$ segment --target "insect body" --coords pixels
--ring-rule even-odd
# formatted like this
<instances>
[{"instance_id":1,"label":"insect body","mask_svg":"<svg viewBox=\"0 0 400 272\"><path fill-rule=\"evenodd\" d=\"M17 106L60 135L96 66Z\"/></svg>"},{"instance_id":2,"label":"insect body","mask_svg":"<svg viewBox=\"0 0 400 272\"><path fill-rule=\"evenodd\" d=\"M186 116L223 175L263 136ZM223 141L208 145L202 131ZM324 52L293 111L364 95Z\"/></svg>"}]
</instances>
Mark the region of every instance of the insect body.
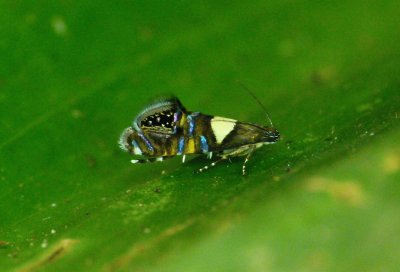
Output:
<instances>
[{"instance_id":1,"label":"insect body","mask_svg":"<svg viewBox=\"0 0 400 272\"><path fill-rule=\"evenodd\" d=\"M232 157L241 156L246 156L242 170L244 176L246 173L246 164L254 150L266 144L271 144L276 142L279 138L279 133L275 128L235 120L216 116L202 114L198 112L188 112L177 98L172 98L159 101L152 104L142 111L133 121L133 125L125 129L120 138L119 143L122 149L138 157L131 162L134 163L142 163L160 161L178 155L183 155L183 163L187 154L207 154L210 159L215 155L218 159L209 165L204 167L199 170L201 172L221 161Z\"/></svg>"}]
</instances>

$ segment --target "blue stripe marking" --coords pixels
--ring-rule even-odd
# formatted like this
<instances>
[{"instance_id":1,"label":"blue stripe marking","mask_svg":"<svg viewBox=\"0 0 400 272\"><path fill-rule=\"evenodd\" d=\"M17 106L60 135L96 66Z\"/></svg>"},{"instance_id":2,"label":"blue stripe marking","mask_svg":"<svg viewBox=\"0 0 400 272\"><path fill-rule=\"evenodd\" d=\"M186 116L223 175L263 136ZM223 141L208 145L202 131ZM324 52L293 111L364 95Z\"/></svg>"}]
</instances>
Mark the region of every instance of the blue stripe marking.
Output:
<instances>
[{"instance_id":1,"label":"blue stripe marking","mask_svg":"<svg viewBox=\"0 0 400 272\"><path fill-rule=\"evenodd\" d=\"M191 114L187 116L187 117L189 124L189 133L188 131L189 137L193 137L193 133L195 128L195 119L194 117L198 116L199 113L197 112L195 112Z\"/></svg>"},{"instance_id":2,"label":"blue stripe marking","mask_svg":"<svg viewBox=\"0 0 400 272\"><path fill-rule=\"evenodd\" d=\"M152 152L154 151L154 149L150 142L149 141L143 134L139 133L138 134L142 139L145 143L149 150Z\"/></svg>"},{"instance_id":3,"label":"blue stripe marking","mask_svg":"<svg viewBox=\"0 0 400 272\"><path fill-rule=\"evenodd\" d=\"M205 136L201 135L200 138L200 146L203 153L208 152L209 147L208 146L207 140Z\"/></svg>"},{"instance_id":4,"label":"blue stripe marking","mask_svg":"<svg viewBox=\"0 0 400 272\"><path fill-rule=\"evenodd\" d=\"M189 137L192 137L193 135L194 130L195 126L194 120L192 116L190 115L188 116L189 126Z\"/></svg>"},{"instance_id":5,"label":"blue stripe marking","mask_svg":"<svg viewBox=\"0 0 400 272\"><path fill-rule=\"evenodd\" d=\"M184 143L185 145L184 141L184 137L182 137L179 139L178 148L178 153L176 154L181 155L183 153L184 149Z\"/></svg>"}]
</instances>

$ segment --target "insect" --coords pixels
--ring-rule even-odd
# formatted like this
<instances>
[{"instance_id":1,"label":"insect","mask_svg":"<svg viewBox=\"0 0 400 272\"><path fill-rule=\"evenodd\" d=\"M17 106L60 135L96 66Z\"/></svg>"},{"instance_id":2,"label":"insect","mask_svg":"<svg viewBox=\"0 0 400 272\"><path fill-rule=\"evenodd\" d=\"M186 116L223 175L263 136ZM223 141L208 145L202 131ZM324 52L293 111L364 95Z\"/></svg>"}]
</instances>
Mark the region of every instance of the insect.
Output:
<instances>
[{"instance_id":1,"label":"insect","mask_svg":"<svg viewBox=\"0 0 400 272\"><path fill-rule=\"evenodd\" d=\"M136 156L131 163L144 163L164 160L182 154L182 162L185 162L186 155L193 154L206 154L210 160L214 156L218 158L210 164L201 168L199 172L205 171L219 162L233 157L246 156L242 168L242 174L246 176L246 165L254 151L264 145L276 143L281 135L272 125L272 121L270 127L222 117L187 111L177 97L165 98L151 104L138 114L131 126L125 129L119 139L119 144L122 149ZM251 92L247 90L257 101L265 111L263 106ZM265 112L269 120L269 115Z\"/></svg>"}]
</instances>

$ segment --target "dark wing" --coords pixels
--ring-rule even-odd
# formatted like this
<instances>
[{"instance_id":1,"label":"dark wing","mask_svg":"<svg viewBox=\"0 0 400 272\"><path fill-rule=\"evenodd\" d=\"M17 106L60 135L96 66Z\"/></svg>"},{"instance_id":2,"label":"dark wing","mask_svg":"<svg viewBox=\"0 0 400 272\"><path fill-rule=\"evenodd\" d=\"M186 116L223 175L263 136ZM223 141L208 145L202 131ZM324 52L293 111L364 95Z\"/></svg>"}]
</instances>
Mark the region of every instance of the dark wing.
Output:
<instances>
[{"instance_id":1,"label":"dark wing","mask_svg":"<svg viewBox=\"0 0 400 272\"><path fill-rule=\"evenodd\" d=\"M176 127L177 123L185 110L178 98L172 97L173 98L164 99L154 102L144 109L135 119L133 123L134 128L140 131L145 131L162 134L174 134L176 131Z\"/></svg>"}]
</instances>

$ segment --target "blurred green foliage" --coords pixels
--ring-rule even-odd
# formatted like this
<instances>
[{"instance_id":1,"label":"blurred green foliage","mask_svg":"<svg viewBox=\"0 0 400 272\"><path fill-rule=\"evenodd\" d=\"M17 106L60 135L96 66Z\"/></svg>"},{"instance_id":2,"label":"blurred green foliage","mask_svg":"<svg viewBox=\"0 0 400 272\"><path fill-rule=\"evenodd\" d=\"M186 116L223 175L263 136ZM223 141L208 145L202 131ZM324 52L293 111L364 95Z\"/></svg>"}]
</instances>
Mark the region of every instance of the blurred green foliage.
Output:
<instances>
[{"instance_id":1,"label":"blurred green foliage","mask_svg":"<svg viewBox=\"0 0 400 272\"><path fill-rule=\"evenodd\" d=\"M4 1L0 2L0 110L0 271L210 271L301 271L395 271L400 265L399 234L400 104L400 7L397 1L200 1ZM128 155L118 149L117 142L120 132L129 125L137 112L152 98L171 93L177 95L188 109L252 122L265 123L264 115L255 102L242 90L237 81L244 82L267 107L275 125L282 132L282 140L276 145L258 150L248 165L249 177L241 177L241 159L221 165L199 176L192 173L208 161L199 156L183 165L178 158L160 164L130 165Z\"/></svg>"}]
</instances>

